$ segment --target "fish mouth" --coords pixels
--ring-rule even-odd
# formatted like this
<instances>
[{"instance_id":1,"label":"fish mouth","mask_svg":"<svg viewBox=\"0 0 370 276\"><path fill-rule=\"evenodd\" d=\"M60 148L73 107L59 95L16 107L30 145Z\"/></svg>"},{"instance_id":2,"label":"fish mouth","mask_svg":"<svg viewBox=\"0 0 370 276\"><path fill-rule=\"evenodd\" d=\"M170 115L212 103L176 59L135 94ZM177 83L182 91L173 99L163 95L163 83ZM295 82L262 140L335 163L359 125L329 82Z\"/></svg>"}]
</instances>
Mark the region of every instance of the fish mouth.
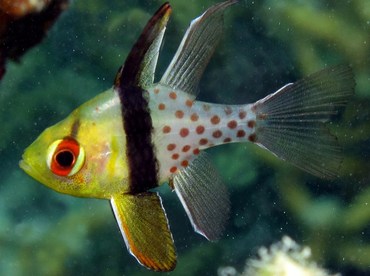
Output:
<instances>
[{"instance_id":1,"label":"fish mouth","mask_svg":"<svg viewBox=\"0 0 370 276\"><path fill-rule=\"evenodd\" d=\"M25 172L29 174L30 170L31 172L31 167L26 161L22 159L22 160L19 161L19 165L21 169L25 171Z\"/></svg>"},{"instance_id":2,"label":"fish mouth","mask_svg":"<svg viewBox=\"0 0 370 276\"><path fill-rule=\"evenodd\" d=\"M23 159L19 161L19 164L20 168L30 176L35 179L35 180L40 181L42 178L38 171L32 166L23 158Z\"/></svg>"}]
</instances>

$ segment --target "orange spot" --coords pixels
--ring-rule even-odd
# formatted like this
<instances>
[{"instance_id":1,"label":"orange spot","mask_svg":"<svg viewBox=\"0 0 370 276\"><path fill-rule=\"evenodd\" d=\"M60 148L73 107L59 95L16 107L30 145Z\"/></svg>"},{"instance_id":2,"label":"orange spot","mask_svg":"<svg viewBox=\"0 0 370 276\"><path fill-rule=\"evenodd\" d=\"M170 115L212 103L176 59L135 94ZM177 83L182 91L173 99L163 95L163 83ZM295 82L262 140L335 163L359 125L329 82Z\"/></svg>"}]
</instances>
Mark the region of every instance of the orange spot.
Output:
<instances>
[{"instance_id":1,"label":"orange spot","mask_svg":"<svg viewBox=\"0 0 370 276\"><path fill-rule=\"evenodd\" d=\"M231 129L235 129L237 126L237 122L235 120L233 120L231 121L226 125Z\"/></svg>"},{"instance_id":2,"label":"orange spot","mask_svg":"<svg viewBox=\"0 0 370 276\"><path fill-rule=\"evenodd\" d=\"M240 119L244 119L246 116L246 112L244 111L240 111L239 113L239 117Z\"/></svg>"},{"instance_id":3,"label":"orange spot","mask_svg":"<svg viewBox=\"0 0 370 276\"><path fill-rule=\"evenodd\" d=\"M188 164L188 160L183 160L181 163L181 164L183 167L187 167L189 163Z\"/></svg>"},{"instance_id":4,"label":"orange spot","mask_svg":"<svg viewBox=\"0 0 370 276\"><path fill-rule=\"evenodd\" d=\"M175 153L177 154L173 154L172 157L173 160L177 160L179 158L179 154Z\"/></svg>"},{"instance_id":5,"label":"orange spot","mask_svg":"<svg viewBox=\"0 0 370 276\"><path fill-rule=\"evenodd\" d=\"M157 94L159 93L159 89L157 87L155 90L154 88L154 93Z\"/></svg>"},{"instance_id":6,"label":"orange spot","mask_svg":"<svg viewBox=\"0 0 370 276\"><path fill-rule=\"evenodd\" d=\"M175 99L177 98L177 94L174 92L170 92L169 95L170 99L176 100Z\"/></svg>"},{"instance_id":7,"label":"orange spot","mask_svg":"<svg viewBox=\"0 0 370 276\"><path fill-rule=\"evenodd\" d=\"M218 130L217 130L213 132L212 136L215 138L220 138L222 135L222 131Z\"/></svg>"},{"instance_id":8,"label":"orange spot","mask_svg":"<svg viewBox=\"0 0 370 276\"><path fill-rule=\"evenodd\" d=\"M204 126L200 125L201 126L197 126L196 131L197 134L201 134L204 133L205 129Z\"/></svg>"},{"instance_id":9,"label":"orange spot","mask_svg":"<svg viewBox=\"0 0 370 276\"><path fill-rule=\"evenodd\" d=\"M191 146L189 145L185 145L182 149L183 152L186 152L190 150Z\"/></svg>"},{"instance_id":10,"label":"orange spot","mask_svg":"<svg viewBox=\"0 0 370 276\"><path fill-rule=\"evenodd\" d=\"M241 138L245 136L246 134L244 130L238 130L237 135L237 137Z\"/></svg>"},{"instance_id":11,"label":"orange spot","mask_svg":"<svg viewBox=\"0 0 370 276\"><path fill-rule=\"evenodd\" d=\"M199 148L197 148L193 150L193 154L198 155L200 152Z\"/></svg>"},{"instance_id":12,"label":"orange spot","mask_svg":"<svg viewBox=\"0 0 370 276\"><path fill-rule=\"evenodd\" d=\"M250 120L250 122L249 120L247 124L249 128L254 128L256 124L256 122L252 120Z\"/></svg>"},{"instance_id":13,"label":"orange spot","mask_svg":"<svg viewBox=\"0 0 370 276\"><path fill-rule=\"evenodd\" d=\"M199 118L199 116L195 113L193 113L190 118L192 122L193 121L194 122L198 120Z\"/></svg>"},{"instance_id":14,"label":"orange spot","mask_svg":"<svg viewBox=\"0 0 370 276\"><path fill-rule=\"evenodd\" d=\"M169 133L171 131L171 127L169 126L164 126L162 130L164 134L165 133Z\"/></svg>"},{"instance_id":15,"label":"orange spot","mask_svg":"<svg viewBox=\"0 0 370 276\"><path fill-rule=\"evenodd\" d=\"M160 110L164 110L166 106L164 105L166 104L160 103L158 106L159 111Z\"/></svg>"},{"instance_id":16,"label":"orange spot","mask_svg":"<svg viewBox=\"0 0 370 276\"><path fill-rule=\"evenodd\" d=\"M224 143L228 143L231 142L231 138L227 137L229 138L225 138L223 141Z\"/></svg>"},{"instance_id":17,"label":"orange spot","mask_svg":"<svg viewBox=\"0 0 370 276\"><path fill-rule=\"evenodd\" d=\"M193 103L193 101L191 100L186 100L185 104L187 105L185 106L192 107Z\"/></svg>"},{"instance_id":18,"label":"orange spot","mask_svg":"<svg viewBox=\"0 0 370 276\"><path fill-rule=\"evenodd\" d=\"M184 114L184 112L180 110L178 110L175 112L175 116L180 119L183 118Z\"/></svg>"},{"instance_id":19,"label":"orange spot","mask_svg":"<svg viewBox=\"0 0 370 276\"><path fill-rule=\"evenodd\" d=\"M257 138L255 133L254 133L250 135L249 134L248 140L252 142L256 142Z\"/></svg>"},{"instance_id":20,"label":"orange spot","mask_svg":"<svg viewBox=\"0 0 370 276\"><path fill-rule=\"evenodd\" d=\"M200 138L199 144L202 145L206 145L208 143L208 139L202 138L201 140Z\"/></svg>"},{"instance_id":21,"label":"orange spot","mask_svg":"<svg viewBox=\"0 0 370 276\"><path fill-rule=\"evenodd\" d=\"M180 131L180 136L183 137L184 137L188 136L189 132L190 131L186 128L182 128Z\"/></svg>"},{"instance_id":22,"label":"orange spot","mask_svg":"<svg viewBox=\"0 0 370 276\"><path fill-rule=\"evenodd\" d=\"M221 121L220 120L219 116L215 115L210 119L210 120L212 124L217 124Z\"/></svg>"},{"instance_id":23,"label":"orange spot","mask_svg":"<svg viewBox=\"0 0 370 276\"><path fill-rule=\"evenodd\" d=\"M173 167L171 167L170 170L171 173L175 173L177 171L177 167L175 166Z\"/></svg>"},{"instance_id":24,"label":"orange spot","mask_svg":"<svg viewBox=\"0 0 370 276\"><path fill-rule=\"evenodd\" d=\"M176 147L176 145L174 144L168 144L167 146L167 150L170 151L174 150Z\"/></svg>"}]
</instances>

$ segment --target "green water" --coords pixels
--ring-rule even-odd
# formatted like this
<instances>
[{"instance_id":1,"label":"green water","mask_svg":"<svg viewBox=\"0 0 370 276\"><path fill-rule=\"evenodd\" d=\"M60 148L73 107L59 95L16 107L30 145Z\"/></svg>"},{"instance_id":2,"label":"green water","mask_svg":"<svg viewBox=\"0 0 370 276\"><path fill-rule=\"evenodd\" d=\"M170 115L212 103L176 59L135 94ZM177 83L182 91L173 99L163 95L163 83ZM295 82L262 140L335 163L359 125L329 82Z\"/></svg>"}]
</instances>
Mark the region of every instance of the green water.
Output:
<instances>
[{"instance_id":1,"label":"green water","mask_svg":"<svg viewBox=\"0 0 370 276\"><path fill-rule=\"evenodd\" d=\"M269 245L287 234L301 244L311 246L314 260L333 272L341 272L345 275L365 275L370 272L370 122L370 2L362 0L344 1L248 1L232 7L226 11L224 36L201 82L199 100L223 103L241 103L254 102L284 85L329 65L349 63L353 68L357 84L356 94L340 118L330 126L343 147L345 158L337 180L326 181L307 174L281 161L254 145L227 145L208 151L229 189L232 205L231 216L223 238L218 242L209 242L194 232L175 194L164 187L160 188L178 253L178 266L170 275L217 275L218 267L231 266L242 272L247 258L256 256L257 248ZM146 275L155 274L141 267L127 251L107 201L75 198L57 193L34 181L19 169L18 165L23 149L31 143L44 128L57 122L82 103L111 86L116 72L150 16L161 5L163 1L73 1L51 30L45 40L26 54L19 63L7 63L7 72L0 85L0 275L25 275L32 272L36 275ZM160 56L157 78L161 76L175 51L190 21L217 1L177 0L171 2L173 10Z\"/></svg>"}]
</instances>

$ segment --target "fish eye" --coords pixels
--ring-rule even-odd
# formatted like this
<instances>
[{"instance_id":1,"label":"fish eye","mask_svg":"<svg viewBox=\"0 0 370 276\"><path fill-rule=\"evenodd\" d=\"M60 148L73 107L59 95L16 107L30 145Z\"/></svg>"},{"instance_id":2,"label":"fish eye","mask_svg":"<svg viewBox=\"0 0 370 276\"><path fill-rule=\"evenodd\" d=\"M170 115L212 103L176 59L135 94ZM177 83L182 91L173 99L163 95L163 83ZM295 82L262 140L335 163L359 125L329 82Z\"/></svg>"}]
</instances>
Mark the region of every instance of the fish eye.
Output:
<instances>
[{"instance_id":1,"label":"fish eye","mask_svg":"<svg viewBox=\"0 0 370 276\"><path fill-rule=\"evenodd\" d=\"M55 175L62 176L71 176L78 172L82 167L84 163L85 159L85 152L83 148L79 144L76 140L70 137L67 137L63 139L59 139L55 141L49 146L47 156L47 164L49 168Z\"/></svg>"},{"instance_id":2,"label":"fish eye","mask_svg":"<svg viewBox=\"0 0 370 276\"><path fill-rule=\"evenodd\" d=\"M58 164L59 166L64 167L68 167L72 166L75 162L75 156L72 151L66 150L61 150L55 154L55 160Z\"/></svg>"}]
</instances>

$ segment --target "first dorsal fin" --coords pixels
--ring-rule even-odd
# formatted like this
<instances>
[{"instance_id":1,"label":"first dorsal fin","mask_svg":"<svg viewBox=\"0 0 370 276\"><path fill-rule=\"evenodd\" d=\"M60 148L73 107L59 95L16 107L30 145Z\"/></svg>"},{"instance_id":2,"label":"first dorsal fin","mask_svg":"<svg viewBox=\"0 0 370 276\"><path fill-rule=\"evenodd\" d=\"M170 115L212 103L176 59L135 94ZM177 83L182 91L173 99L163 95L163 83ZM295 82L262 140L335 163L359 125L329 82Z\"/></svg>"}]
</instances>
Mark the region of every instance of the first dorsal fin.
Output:
<instances>
[{"instance_id":1,"label":"first dorsal fin","mask_svg":"<svg viewBox=\"0 0 370 276\"><path fill-rule=\"evenodd\" d=\"M145 89L153 83L154 73L158 57L159 50L170 14L172 10L168 2L167 2L161 6L148 22L140 36L127 57L123 66L119 70L116 76L114 87L116 88L133 86L137 86Z\"/></svg>"},{"instance_id":2,"label":"first dorsal fin","mask_svg":"<svg viewBox=\"0 0 370 276\"><path fill-rule=\"evenodd\" d=\"M226 8L238 2L235 0L229 0L215 5L211 7L199 17L193 20L187 30L175 55L165 73L160 81L161 84L176 89L183 91L196 96L197 87L201 77L222 35L223 29L223 13Z\"/></svg>"}]
</instances>

